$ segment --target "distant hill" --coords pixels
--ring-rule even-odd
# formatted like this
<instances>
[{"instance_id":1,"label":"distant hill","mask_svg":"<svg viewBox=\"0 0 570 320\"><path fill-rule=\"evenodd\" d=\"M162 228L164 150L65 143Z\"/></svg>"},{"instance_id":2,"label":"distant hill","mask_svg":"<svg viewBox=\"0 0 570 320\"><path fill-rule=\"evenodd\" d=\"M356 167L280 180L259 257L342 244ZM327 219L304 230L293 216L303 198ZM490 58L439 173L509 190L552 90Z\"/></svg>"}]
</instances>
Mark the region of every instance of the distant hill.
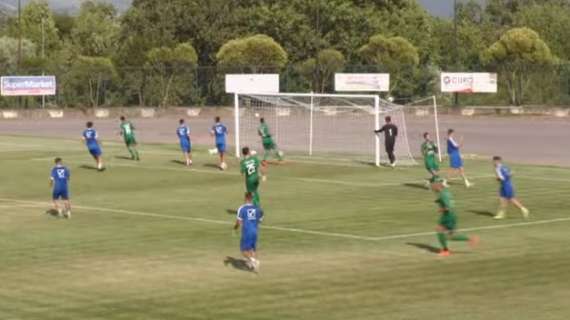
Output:
<instances>
[{"instance_id":1,"label":"distant hill","mask_svg":"<svg viewBox=\"0 0 570 320\"><path fill-rule=\"evenodd\" d=\"M72 14L78 12L81 4L84 0L47 0L50 6L54 11ZM0 0L0 12L4 12L14 14L17 10L18 0ZM130 6L133 0L98 0L102 2L112 3L120 12L125 12ZM22 0L22 6L24 6L32 0Z\"/></svg>"}]
</instances>

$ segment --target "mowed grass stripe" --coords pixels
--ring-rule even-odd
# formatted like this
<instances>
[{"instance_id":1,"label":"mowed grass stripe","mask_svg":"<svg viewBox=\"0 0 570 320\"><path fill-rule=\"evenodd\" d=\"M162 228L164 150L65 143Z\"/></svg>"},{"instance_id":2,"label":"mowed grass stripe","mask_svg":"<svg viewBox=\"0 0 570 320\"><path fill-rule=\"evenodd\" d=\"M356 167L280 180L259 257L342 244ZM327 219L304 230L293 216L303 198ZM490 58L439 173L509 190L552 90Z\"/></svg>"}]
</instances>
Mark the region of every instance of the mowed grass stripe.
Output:
<instances>
[{"instance_id":1,"label":"mowed grass stripe","mask_svg":"<svg viewBox=\"0 0 570 320\"><path fill-rule=\"evenodd\" d=\"M276 230L263 230L260 241L261 273L257 276L222 264L226 255L238 256L238 238L231 238L230 224L235 218L224 210L240 206L244 183L238 175L182 174L178 171L113 167L113 163L132 163L111 158L111 169L103 174L77 168L76 163L89 163L89 156L81 149L77 162L60 146L53 149L65 159L70 159L73 171L72 194L74 202L92 207L191 217L225 221L228 225L80 209L70 221L43 218L39 209L47 207L48 201L31 204L0 201L0 205L16 204L0 213L0 279L0 319L103 319L107 320L148 319L414 319L420 315L425 320L455 318L479 320L487 319L534 320L546 317L565 319L570 310L567 304L567 284L570 280L565 269L569 262L567 223L558 221L523 227L507 227L482 231L482 243L475 252L462 243L451 243L455 255L448 259L438 259L431 251L438 246L431 232L437 218L434 195L426 190L401 185L427 176L421 166L394 170L290 163L271 167L269 182L262 186L262 200L267 209L267 225L371 237L413 234L425 230L426 236L380 241L360 240ZM0 198L32 201L49 198L47 175L52 164L51 151L34 154L26 151L0 158L0 173L6 178L0 188ZM554 168L513 165L518 193L525 204L535 211L534 219L542 221L565 218L566 198L556 195L568 191L568 184L563 181L542 181L523 178L519 174L564 180L570 178L566 171ZM481 178L473 190L453 185L462 227L491 227L522 223L515 210L512 219L496 222L470 211L495 211L497 204L497 184L493 179ZM284 178L330 179L356 183L396 183L385 187L354 186L293 180ZM467 161L468 174L475 176L493 175L489 162ZM143 158L143 165L167 167L171 156L157 154ZM198 153L197 164L216 163L215 159ZM170 150L175 154L176 146L157 146L153 150ZM45 157L47 161L25 161L33 157ZM28 143L41 144L44 139L28 139ZM127 153L117 147L117 155Z\"/></svg>"}]
</instances>

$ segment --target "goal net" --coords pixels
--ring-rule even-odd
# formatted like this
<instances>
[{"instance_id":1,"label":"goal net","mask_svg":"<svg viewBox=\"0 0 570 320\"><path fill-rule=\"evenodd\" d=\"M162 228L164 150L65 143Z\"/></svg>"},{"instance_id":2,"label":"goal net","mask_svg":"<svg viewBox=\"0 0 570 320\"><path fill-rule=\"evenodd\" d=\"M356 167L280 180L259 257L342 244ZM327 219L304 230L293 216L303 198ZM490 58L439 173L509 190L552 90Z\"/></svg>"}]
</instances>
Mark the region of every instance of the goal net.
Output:
<instances>
[{"instance_id":1,"label":"goal net","mask_svg":"<svg viewBox=\"0 0 570 320\"><path fill-rule=\"evenodd\" d=\"M240 157L240 148L247 146L263 154L262 140L258 132L261 118L268 125L271 135L279 150L283 151L288 159L310 159L315 161L359 163L373 164L378 166L387 161L383 135L376 135L373 131L383 126L385 116L390 116L393 123L400 127L396 145L396 154L399 164L415 164L410 147L406 122L405 107L381 99L375 95L307 94L240 94L235 95L236 156Z\"/></svg>"}]
</instances>

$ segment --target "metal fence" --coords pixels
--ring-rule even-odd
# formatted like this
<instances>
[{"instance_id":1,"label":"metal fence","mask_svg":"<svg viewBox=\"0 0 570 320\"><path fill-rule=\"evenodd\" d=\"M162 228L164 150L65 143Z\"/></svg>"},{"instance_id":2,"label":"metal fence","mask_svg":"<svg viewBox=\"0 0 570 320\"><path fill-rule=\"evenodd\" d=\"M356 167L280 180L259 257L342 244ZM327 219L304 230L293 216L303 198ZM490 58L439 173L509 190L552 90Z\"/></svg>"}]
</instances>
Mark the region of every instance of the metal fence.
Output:
<instances>
[{"instance_id":1,"label":"metal fence","mask_svg":"<svg viewBox=\"0 0 570 320\"><path fill-rule=\"evenodd\" d=\"M250 73L252 69L236 68L202 67L182 69L159 70L141 67L118 69L115 73L103 72L85 72L70 70L47 73L57 77L58 85L57 96L45 97L44 105L41 97L0 97L0 108L37 108L41 106L63 108L123 107L135 106L156 107L187 106L224 106L231 105L232 97L225 93L225 73ZM504 106L512 104L508 72L500 70L458 70L454 68L442 69L434 66L405 66L391 73L392 83L392 92L382 94L394 96L396 102L404 104L427 96L436 95L441 105L478 106ZM521 101L524 105L543 106L570 106L570 64L561 64L553 66L528 66L521 71L524 79L521 83ZM270 68L255 68L258 73L281 73L281 92L334 92L334 72L320 71L309 72L296 65L291 65L281 70ZM440 71L498 72L498 93L460 94L456 100L454 94L440 94ZM355 65L345 67L341 72L388 72L383 67ZM42 75L42 70L28 70L18 75Z\"/></svg>"}]
</instances>

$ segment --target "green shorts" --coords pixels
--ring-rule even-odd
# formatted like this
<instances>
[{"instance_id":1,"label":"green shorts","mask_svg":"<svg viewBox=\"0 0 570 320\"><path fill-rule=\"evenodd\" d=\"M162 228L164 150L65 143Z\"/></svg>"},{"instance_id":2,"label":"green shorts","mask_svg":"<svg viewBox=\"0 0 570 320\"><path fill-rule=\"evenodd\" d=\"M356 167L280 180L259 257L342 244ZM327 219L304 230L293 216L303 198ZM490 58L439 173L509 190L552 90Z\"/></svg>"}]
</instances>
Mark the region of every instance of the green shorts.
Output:
<instances>
[{"instance_id":1,"label":"green shorts","mask_svg":"<svg viewBox=\"0 0 570 320\"><path fill-rule=\"evenodd\" d=\"M271 150L275 148L275 144L272 138L264 138L262 142L263 146L265 150Z\"/></svg>"},{"instance_id":2,"label":"green shorts","mask_svg":"<svg viewBox=\"0 0 570 320\"><path fill-rule=\"evenodd\" d=\"M259 179L254 179L256 180L246 180L246 191L249 192L253 193L257 192L259 185Z\"/></svg>"},{"instance_id":3,"label":"green shorts","mask_svg":"<svg viewBox=\"0 0 570 320\"><path fill-rule=\"evenodd\" d=\"M429 160L425 160L425 167L428 172L433 173L438 172L440 168L438 162L434 159L427 159Z\"/></svg>"},{"instance_id":4,"label":"green shorts","mask_svg":"<svg viewBox=\"0 0 570 320\"><path fill-rule=\"evenodd\" d=\"M132 146L137 144L135 137L125 137L124 140L126 145L128 146Z\"/></svg>"},{"instance_id":5,"label":"green shorts","mask_svg":"<svg viewBox=\"0 0 570 320\"><path fill-rule=\"evenodd\" d=\"M457 223L457 219L455 214L453 213L446 213L441 215L439 219L438 224L444 227L449 231L453 231L456 229Z\"/></svg>"}]
</instances>

